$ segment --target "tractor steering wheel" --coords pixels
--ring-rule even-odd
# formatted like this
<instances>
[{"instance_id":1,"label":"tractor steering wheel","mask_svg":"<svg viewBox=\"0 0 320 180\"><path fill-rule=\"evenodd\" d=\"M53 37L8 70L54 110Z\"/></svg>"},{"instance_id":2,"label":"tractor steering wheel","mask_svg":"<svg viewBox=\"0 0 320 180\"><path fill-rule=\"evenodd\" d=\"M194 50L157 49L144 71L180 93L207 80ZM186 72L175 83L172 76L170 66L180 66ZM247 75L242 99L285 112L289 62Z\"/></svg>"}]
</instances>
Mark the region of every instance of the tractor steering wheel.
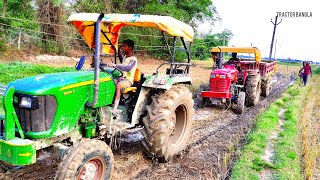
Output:
<instances>
[{"instance_id":1,"label":"tractor steering wheel","mask_svg":"<svg viewBox=\"0 0 320 180\"><path fill-rule=\"evenodd\" d=\"M115 69L111 72L111 75L113 75L113 73L117 72L116 71L120 73L121 74L117 77L123 77L123 73L120 69L116 67L111 67L113 68Z\"/></svg>"},{"instance_id":2,"label":"tractor steering wheel","mask_svg":"<svg viewBox=\"0 0 320 180\"><path fill-rule=\"evenodd\" d=\"M103 63L100 64L100 69L104 72L106 72L113 76L114 77L121 77L123 76L123 72L119 69L115 67L111 67L107 64Z\"/></svg>"}]
</instances>

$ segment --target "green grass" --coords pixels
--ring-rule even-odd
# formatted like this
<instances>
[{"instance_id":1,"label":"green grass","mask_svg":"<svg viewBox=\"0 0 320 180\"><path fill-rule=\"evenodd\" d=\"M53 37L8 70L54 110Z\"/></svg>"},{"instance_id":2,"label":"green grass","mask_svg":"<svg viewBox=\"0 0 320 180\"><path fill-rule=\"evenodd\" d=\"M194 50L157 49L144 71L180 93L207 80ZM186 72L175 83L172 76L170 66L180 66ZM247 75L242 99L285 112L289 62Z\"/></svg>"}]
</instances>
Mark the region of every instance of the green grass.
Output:
<instances>
[{"instance_id":1,"label":"green grass","mask_svg":"<svg viewBox=\"0 0 320 180\"><path fill-rule=\"evenodd\" d=\"M0 64L0 83L2 84L6 84L12 81L22 78L32 76L39 74L43 74L50 73L59 72L74 71L74 69L72 68L56 68L48 66L42 65L34 65L26 63L18 62L14 62L10 63Z\"/></svg>"},{"instance_id":2,"label":"green grass","mask_svg":"<svg viewBox=\"0 0 320 180\"><path fill-rule=\"evenodd\" d=\"M251 133L247 136L246 141L243 147L240 151L238 160L234 164L231 175L231 179L259 179L259 173L265 168L274 169L276 179L302 179L301 166L300 146L298 126L299 118L298 120L299 108L298 104L299 104L304 94L301 95L301 88L296 84L292 86L283 94L281 98L274 102L267 111L258 118L256 126ZM281 108L285 109L284 118L285 118L285 122L283 126L283 131L280 132L275 145L275 149L274 162L271 164L263 160L262 157L264 155L271 133L277 129L277 125L279 121L279 116L278 114Z\"/></svg>"},{"instance_id":3,"label":"green grass","mask_svg":"<svg viewBox=\"0 0 320 180\"><path fill-rule=\"evenodd\" d=\"M4 63L0 64L0 84L4 85L15 80L23 78L40 74L52 73L59 72L74 71L74 69L72 68L56 68L48 66L42 65L34 65L26 63L18 62L13 62L11 63ZM3 108L2 96L0 96L0 114L4 114Z\"/></svg>"},{"instance_id":4,"label":"green grass","mask_svg":"<svg viewBox=\"0 0 320 180\"><path fill-rule=\"evenodd\" d=\"M277 62L277 64L283 65L296 66L301 66L302 68L302 62Z\"/></svg>"},{"instance_id":5,"label":"green grass","mask_svg":"<svg viewBox=\"0 0 320 180\"><path fill-rule=\"evenodd\" d=\"M301 89L301 86L296 85L287 90L288 94L292 97L285 107L286 110L284 114L285 123L282 127L283 129L278 138L275 147L274 163L277 168L277 171L275 171L275 175L276 179L303 179L301 163L301 141L299 135L299 131L298 126L301 110L301 105L303 100L306 95L306 91Z\"/></svg>"},{"instance_id":6,"label":"green grass","mask_svg":"<svg viewBox=\"0 0 320 180\"><path fill-rule=\"evenodd\" d=\"M239 159L234 164L232 172L231 179L237 179L241 180L246 179L259 179L259 172L266 167L270 168L274 168L272 165L265 161L261 158L264 154L267 143L269 139L269 134L276 129L279 120L278 116L279 110L279 104L273 104L265 113L258 118L256 126L252 132L247 136L246 142L242 150L241 150Z\"/></svg>"}]
</instances>

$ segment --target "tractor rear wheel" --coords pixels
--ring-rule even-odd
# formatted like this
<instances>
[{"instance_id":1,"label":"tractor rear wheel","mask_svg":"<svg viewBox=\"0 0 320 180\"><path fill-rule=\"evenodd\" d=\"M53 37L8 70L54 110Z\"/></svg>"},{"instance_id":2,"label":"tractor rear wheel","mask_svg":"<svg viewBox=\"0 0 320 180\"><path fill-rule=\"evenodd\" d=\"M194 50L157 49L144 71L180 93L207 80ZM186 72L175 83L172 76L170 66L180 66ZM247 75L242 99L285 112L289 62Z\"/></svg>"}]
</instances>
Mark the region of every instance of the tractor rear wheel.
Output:
<instances>
[{"instance_id":1,"label":"tractor rear wheel","mask_svg":"<svg viewBox=\"0 0 320 180\"><path fill-rule=\"evenodd\" d=\"M63 160L59 166L58 171L56 174L55 179L59 180L62 179L76 179L78 180L87 179L99 180L104 179L110 179L112 175L114 165L114 161L112 152L108 145L105 142L97 140L86 140L81 142L76 147L72 149L64 156Z\"/></svg>"},{"instance_id":2,"label":"tractor rear wheel","mask_svg":"<svg viewBox=\"0 0 320 180\"><path fill-rule=\"evenodd\" d=\"M181 86L174 86L169 90L165 91L159 94L152 96L152 100L151 104L147 106L147 115L143 118L143 122L145 127L142 132L144 136L143 144L148 154L154 158L158 159L160 162L164 162L168 161L183 151L186 146L190 136L192 123L193 107L193 102L192 95L188 88Z\"/></svg>"},{"instance_id":3,"label":"tractor rear wheel","mask_svg":"<svg viewBox=\"0 0 320 180\"><path fill-rule=\"evenodd\" d=\"M206 106L206 105L209 101L209 98L205 97L202 97L201 92L204 91L209 91L209 85L201 84L198 90L196 100L197 106L198 108L202 108Z\"/></svg>"},{"instance_id":4,"label":"tractor rear wheel","mask_svg":"<svg viewBox=\"0 0 320 180\"><path fill-rule=\"evenodd\" d=\"M244 112L245 104L245 92L241 91L238 96L237 101L237 112L238 114L242 114Z\"/></svg>"},{"instance_id":5,"label":"tractor rear wheel","mask_svg":"<svg viewBox=\"0 0 320 180\"><path fill-rule=\"evenodd\" d=\"M265 79L267 80L262 80L261 85L261 95L264 97L268 97L270 92L270 79Z\"/></svg>"},{"instance_id":6,"label":"tractor rear wheel","mask_svg":"<svg viewBox=\"0 0 320 180\"><path fill-rule=\"evenodd\" d=\"M259 102L261 90L261 80L259 72L257 75L252 75L247 77L245 86L246 98L246 105L249 106L253 106L257 104Z\"/></svg>"}]
</instances>

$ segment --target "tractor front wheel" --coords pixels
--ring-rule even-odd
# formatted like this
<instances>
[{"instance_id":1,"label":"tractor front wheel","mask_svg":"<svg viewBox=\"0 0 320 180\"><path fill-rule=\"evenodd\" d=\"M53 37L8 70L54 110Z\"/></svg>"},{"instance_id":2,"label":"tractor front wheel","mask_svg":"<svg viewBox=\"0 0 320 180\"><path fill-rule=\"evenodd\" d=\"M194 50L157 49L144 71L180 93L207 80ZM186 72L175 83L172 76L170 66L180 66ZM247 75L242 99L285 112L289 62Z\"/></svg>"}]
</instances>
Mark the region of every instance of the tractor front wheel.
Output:
<instances>
[{"instance_id":1,"label":"tractor front wheel","mask_svg":"<svg viewBox=\"0 0 320 180\"><path fill-rule=\"evenodd\" d=\"M188 88L181 86L174 86L169 90L165 91L159 94L152 96L152 100L151 104L147 106L147 115L143 118L143 122L145 127L142 132L144 136L143 144L148 154L162 162L166 162L183 151L186 146L190 136L191 130L193 110L193 102L192 95Z\"/></svg>"},{"instance_id":2,"label":"tractor front wheel","mask_svg":"<svg viewBox=\"0 0 320 180\"><path fill-rule=\"evenodd\" d=\"M245 92L241 91L238 96L237 101L237 112L238 114L242 114L244 112L245 106Z\"/></svg>"},{"instance_id":3,"label":"tractor front wheel","mask_svg":"<svg viewBox=\"0 0 320 180\"><path fill-rule=\"evenodd\" d=\"M261 84L261 95L264 97L268 97L269 96L270 88L270 79L266 79L268 80L263 80Z\"/></svg>"},{"instance_id":4,"label":"tractor front wheel","mask_svg":"<svg viewBox=\"0 0 320 180\"><path fill-rule=\"evenodd\" d=\"M112 152L108 145L105 142L97 140L85 140L78 145L72 149L64 156L63 160L59 166L58 171L56 174L55 179L59 180L62 179L75 179L79 180L86 179L98 180L105 179L111 179L113 169L114 165L114 161Z\"/></svg>"},{"instance_id":5,"label":"tractor front wheel","mask_svg":"<svg viewBox=\"0 0 320 180\"><path fill-rule=\"evenodd\" d=\"M206 105L209 101L209 98L205 97L202 97L201 92L204 91L209 91L209 85L202 84L202 86L201 84L198 90L196 100L197 106L198 108L202 108L206 106Z\"/></svg>"},{"instance_id":6,"label":"tractor front wheel","mask_svg":"<svg viewBox=\"0 0 320 180\"><path fill-rule=\"evenodd\" d=\"M2 161L0 161L0 173L3 172L8 172L6 171L13 172L17 170L21 169L25 166L14 166L6 162Z\"/></svg>"}]
</instances>

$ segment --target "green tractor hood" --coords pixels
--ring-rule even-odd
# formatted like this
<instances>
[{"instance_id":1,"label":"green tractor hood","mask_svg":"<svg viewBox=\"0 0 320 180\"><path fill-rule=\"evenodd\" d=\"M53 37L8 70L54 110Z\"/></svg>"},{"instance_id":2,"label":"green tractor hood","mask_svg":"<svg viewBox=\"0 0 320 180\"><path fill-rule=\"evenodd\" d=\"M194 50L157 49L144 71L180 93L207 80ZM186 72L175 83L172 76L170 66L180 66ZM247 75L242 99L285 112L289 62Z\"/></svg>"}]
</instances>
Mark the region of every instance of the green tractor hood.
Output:
<instances>
[{"instance_id":1,"label":"green tractor hood","mask_svg":"<svg viewBox=\"0 0 320 180\"><path fill-rule=\"evenodd\" d=\"M94 72L92 71L82 71L80 72L67 72L48 74L39 75L25 78L17 80L12 82L8 85L9 87L13 86L18 92L24 93L32 95L40 95L51 94L57 90L72 84L90 82L88 81L93 81L94 77Z\"/></svg>"}]
</instances>

